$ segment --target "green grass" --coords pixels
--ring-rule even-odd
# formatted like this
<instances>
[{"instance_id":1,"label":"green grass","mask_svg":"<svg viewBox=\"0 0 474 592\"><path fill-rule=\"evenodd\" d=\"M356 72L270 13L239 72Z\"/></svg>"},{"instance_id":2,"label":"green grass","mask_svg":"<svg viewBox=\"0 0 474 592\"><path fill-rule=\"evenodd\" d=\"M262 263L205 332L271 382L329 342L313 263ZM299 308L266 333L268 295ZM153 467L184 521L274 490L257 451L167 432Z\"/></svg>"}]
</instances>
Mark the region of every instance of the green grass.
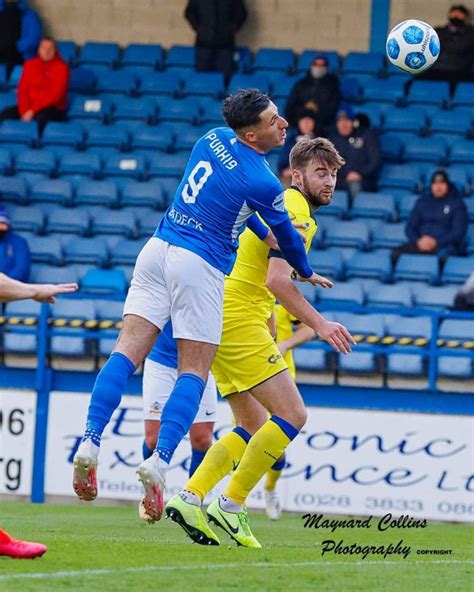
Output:
<instances>
[{"instance_id":1,"label":"green grass","mask_svg":"<svg viewBox=\"0 0 474 592\"><path fill-rule=\"evenodd\" d=\"M23 561L0 558L0 591L7 592L74 590L128 592L136 590L199 591L236 590L240 592L306 590L340 592L366 591L467 592L472 589L474 571L473 544L474 528L466 525L431 524L425 529L377 532L375 519L371 529L340 530L332 535L329 530L303 529L301 516L288 515L274 524L261 514L251 514L251 523L254 533L264 546L262 550L237 549L221 530L221 547L204 547L191 544L179 527L167 521L151 526L141 523L134 507L99 507L84 505L59 506L12 503L0 503L0 525L15 537L44 542L50 549L41 559ZM396 544L400 538L413 549L407 559L392 557L385 559L372 556L363 561L360 556L321 554L321 541L331 538L349 543L377 545ZM452 556L423 556L415 554L417 549L453 549Z\"/></svg>"}]
</instances>

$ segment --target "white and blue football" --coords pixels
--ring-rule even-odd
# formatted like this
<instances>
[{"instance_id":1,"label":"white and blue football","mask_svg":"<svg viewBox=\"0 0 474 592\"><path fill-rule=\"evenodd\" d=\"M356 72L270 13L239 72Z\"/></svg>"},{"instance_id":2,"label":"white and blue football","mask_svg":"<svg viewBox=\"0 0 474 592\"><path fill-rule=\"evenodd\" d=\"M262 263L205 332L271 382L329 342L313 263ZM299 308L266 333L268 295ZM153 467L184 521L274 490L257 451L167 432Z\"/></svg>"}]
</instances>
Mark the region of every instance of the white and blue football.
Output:
<instances>
[{"instance_id":1,"label":"white and blue football","mask_svg":"<svg viewBox=\"0 0 474 592\"><path fill-rule=\"evenodd\" d=\"M434 64L438 57L440 52L440 44L438 36L432 26L425 22L418 20L411 19L398 24L392 29L387 38L386 47L387 56L390 62L402 70L415 74L421 73L429 68Z\"/></svg>"}]
</instances>

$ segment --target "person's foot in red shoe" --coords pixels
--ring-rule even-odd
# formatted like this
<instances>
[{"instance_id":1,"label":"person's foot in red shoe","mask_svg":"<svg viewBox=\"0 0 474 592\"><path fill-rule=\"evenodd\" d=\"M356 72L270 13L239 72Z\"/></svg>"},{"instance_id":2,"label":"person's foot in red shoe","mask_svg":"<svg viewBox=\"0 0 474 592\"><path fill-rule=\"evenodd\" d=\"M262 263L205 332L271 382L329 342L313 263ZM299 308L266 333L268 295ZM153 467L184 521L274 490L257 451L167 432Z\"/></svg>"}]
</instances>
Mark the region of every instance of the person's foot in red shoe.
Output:
<instances>
[{"instance_id":1,"label":"person's foot in red shoe","mask_svg":"<svg viewBox=\"0 0 474 592\"><path fill-rule=\"evenodd\" d=\"M4 530L0 529L0 556L6 556L14 558L18 558L29 559L39 557L43 555L47 551L47 547L43 544L15 539L8 534Z\"/></svg>"}]
</instances>

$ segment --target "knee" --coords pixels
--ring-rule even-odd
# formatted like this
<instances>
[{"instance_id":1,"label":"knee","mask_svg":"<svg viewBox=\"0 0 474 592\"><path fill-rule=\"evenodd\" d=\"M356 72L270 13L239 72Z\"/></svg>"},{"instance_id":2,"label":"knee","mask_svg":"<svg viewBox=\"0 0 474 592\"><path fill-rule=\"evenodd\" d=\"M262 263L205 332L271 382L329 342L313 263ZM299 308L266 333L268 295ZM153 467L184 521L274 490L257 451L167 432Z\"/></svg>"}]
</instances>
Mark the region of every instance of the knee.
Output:
<instances>
[{"instance_id":1,"label":"knee","mask_svg":"<svg viewBox=\"0 0 474 592\"><path fill-rule=\"evenodd\" d=\"M299 407L301 408L296 409L294 414L294 418L292 422L291 422L294 426L296 429L301 430L304 426L307 420L308 416L308 414L306 409L303 405Z\"/></svg>"},{"instance_id":2,"label":"knee","mask_svg":"<svg viewBox=\"0 0 474 592\"><path fill-rule=\"evenodd\" d=\"M193 449L201 451L205 451L209 449L212 445L212 432L208 434L200 434L192 438L191 445Z\"/></svg>"}]
</instances>

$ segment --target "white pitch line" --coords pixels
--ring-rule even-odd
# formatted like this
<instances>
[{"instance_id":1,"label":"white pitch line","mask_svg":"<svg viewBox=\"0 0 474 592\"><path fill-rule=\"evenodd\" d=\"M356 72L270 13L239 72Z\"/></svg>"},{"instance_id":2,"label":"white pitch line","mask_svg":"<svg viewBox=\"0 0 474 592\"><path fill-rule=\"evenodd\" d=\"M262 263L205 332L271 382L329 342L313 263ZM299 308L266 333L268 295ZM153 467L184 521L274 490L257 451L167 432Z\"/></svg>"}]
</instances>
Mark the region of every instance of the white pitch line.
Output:
<instances>
[{"instance_id":1,"label":"white pitch line","mask_svg":"<svg viewBox=\"0 0 474 592\"><path fill-rule=\"evenodd\" d=\"M147 572L186 571L210 569L227 569L244 567L249 568L279 568L324 567L341 566L350 567L390 565L405 566L436 564L457 564L474 565L474 560L443 560L421 561L381 561L356 561L352 562L336 561L323 561L284 563L252 562L231 563L200 565L190 564L166 566L146 566L108 569L92 569L51 572L27 573L0 575L0 581L5 581L17 579L35 579L62 578L82 576L97 576Z\"/></svg>"}]
</instances>

